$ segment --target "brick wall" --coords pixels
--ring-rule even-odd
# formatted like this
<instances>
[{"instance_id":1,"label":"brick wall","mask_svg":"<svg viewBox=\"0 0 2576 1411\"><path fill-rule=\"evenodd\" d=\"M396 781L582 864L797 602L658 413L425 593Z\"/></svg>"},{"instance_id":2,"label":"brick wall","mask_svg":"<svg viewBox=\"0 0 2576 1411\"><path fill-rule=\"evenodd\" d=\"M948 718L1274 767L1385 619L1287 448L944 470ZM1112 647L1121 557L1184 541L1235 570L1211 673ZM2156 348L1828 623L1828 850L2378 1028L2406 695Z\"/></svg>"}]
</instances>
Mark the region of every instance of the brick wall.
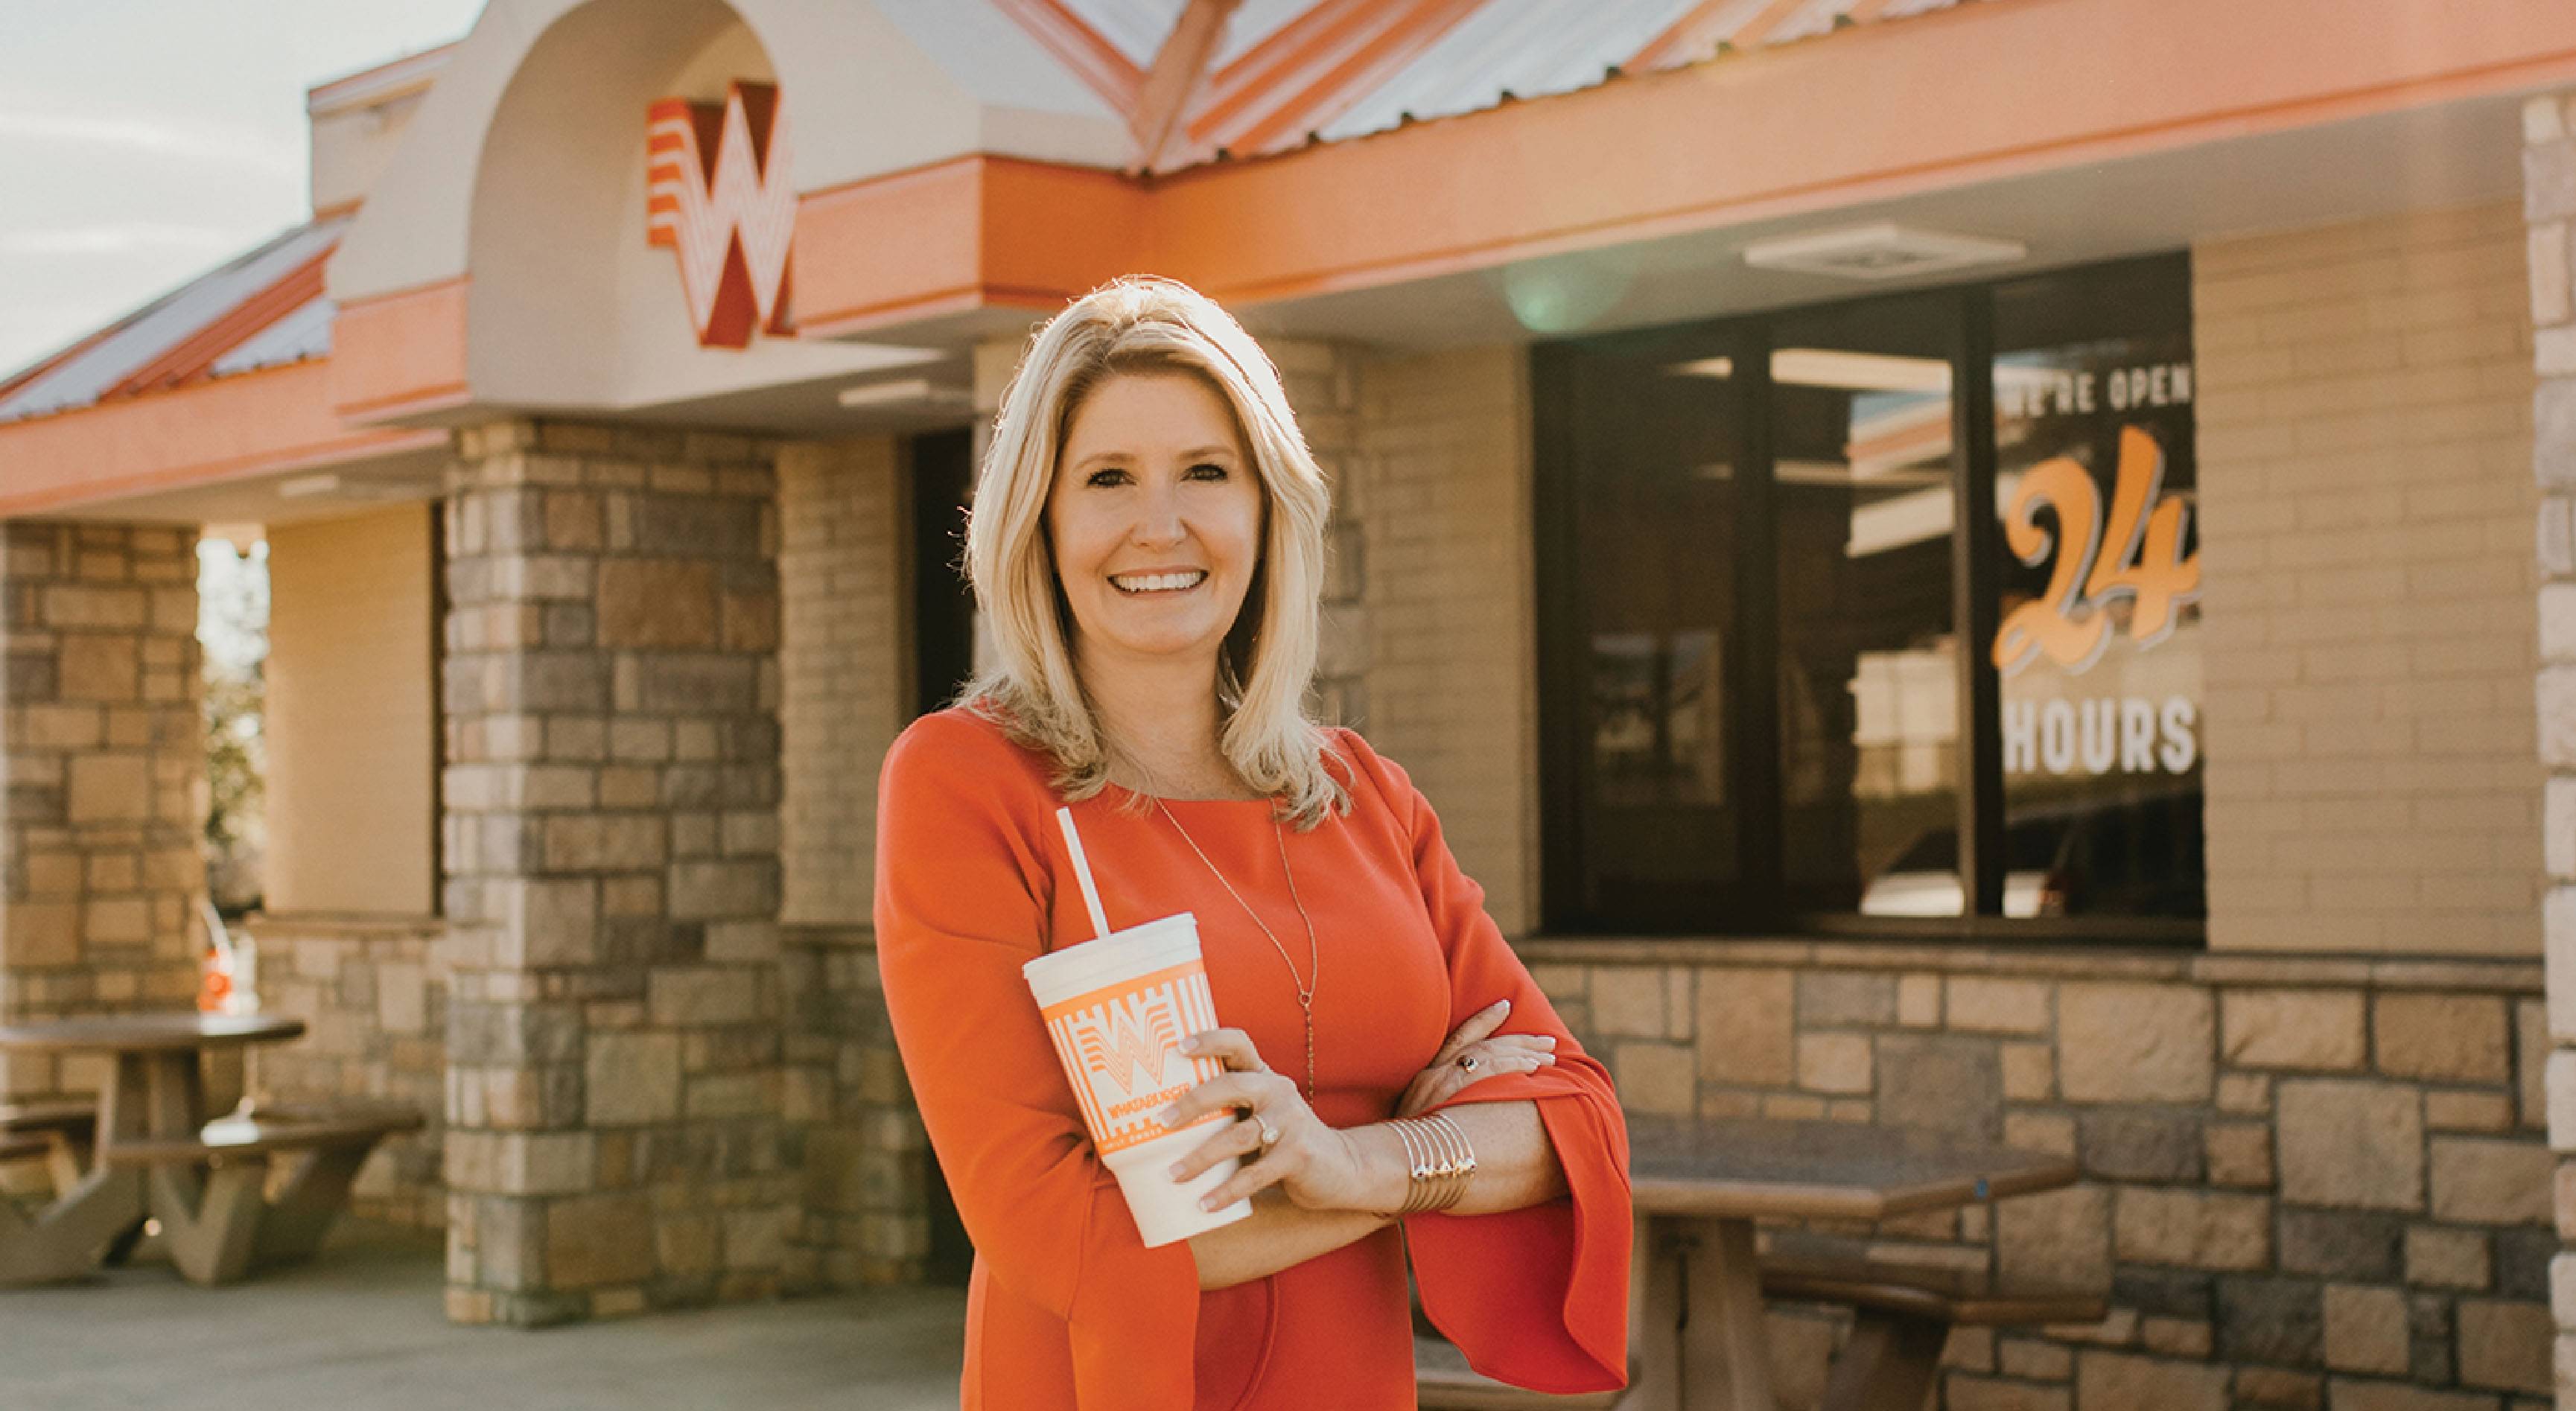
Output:
<instances>
[{"instance_id":1,"label":"brick wall","mask_svg":"<svg viewBox=\"0 0 2576 1411\"><path fill-rule=\"evenodd\" d=\"M1534 974L1585 1046L1608 1061L1630 1112L1922 1124L2075 1156L2084 1179L2063 1191L1815 1234L1864 1244L1875 1256L2107 1292L2112 1312L2098 1327L1955 1332L1947 1350L1942 1405L1955 1411L2220 1411L2233 1407L2498 1411L2539 1407L2551 1386L2550 1259L2555 1252L2541 1072L2547 1048L2536 963L1989 951L1955 946L1571 941L1525 943ZM1782 1309L1772 1319L1784 1405L1812 1407L1837 1328L1819 1312Z\"/></svg>"},{"instance_id":2,"label":"brick wall","mask_svg":"<svg viewBox=\"0 0 2576 1411\"><path fill-rule=\"evenodd\" d=\"M871 931L857 927L795 926L788 928L781 986L787 1022L783 1104L790 1168L802 1173L802 1208L787 1249L784 1287L790 1292L919 1281L930 1246L927 1184L933 1177L928 1142L895 1046L883 998Z\"/></svg>"},{"instance_id":3,"label":"brick wall","mask_svg":"<svg viewBox=\"0 0 2576 1411\"><path fill-rule=\"evenodd\" d=\"M785 920L794 923L865 925L871 920L876 782L885 752L909 717L906 521L897 442L888 436L784 446L779 457L780 577L783 619L780 657L783 794L780 815Z\"/></svg>"},{"instance_id":4,"label":"brick wall","mask_svg":"<svg viewBox=\"0 0 2576 1411\"><path fill-rule=\"evenodd\" d=\"M1403 765L1437 810L1461 866L1486 888L1488 910L1507 934L1522 935L1536 925L1536 685L1527 360L1522 349L1494 346L1407 357L1369 356L1359 366L1359 467L1355 496L1362 548L1366 654L1364 732L1375 747Z\"/></svg>"},{"instance_id":5,"label":"brick wall","mask_svg":"<svg viewBox=\"0 0 2576 1411\"><path fill-rule=\"evenodd\" d=\"M2534 472L2543 492L2537 535L2540 668L2537 679L2538 754L2546 771L2544 853L2550 885L2543 911L2551 1036L2556 1044L2548 1063L2550 1145L2561 1154L2576 1150L2576 293L2576 92L2533 98L2524 108L2528 292L2535 333ZM2560 1400L2576 1400L2576 1255L2560 1254L2553 1284ZM2555 1210L2561 1236L2576 1234L2576 1162L2562 1162L2556 1175Z\"/></svg>"},{"instance_id":6,"label":"brick wall","mask_svg":"<svg viewBox=\"0 0 2576 1411\"><path fill-rule=\"evenodd\" d=\"M2193 252L2201 497L2205 515L2207 837L2211 948L2529 955L2539 947L2541 789L2529 682L2536 663L2532 573L2531 338L2523 218L2509 203L2405 215L2200 245Z\"/></svg>"}]
</instances>

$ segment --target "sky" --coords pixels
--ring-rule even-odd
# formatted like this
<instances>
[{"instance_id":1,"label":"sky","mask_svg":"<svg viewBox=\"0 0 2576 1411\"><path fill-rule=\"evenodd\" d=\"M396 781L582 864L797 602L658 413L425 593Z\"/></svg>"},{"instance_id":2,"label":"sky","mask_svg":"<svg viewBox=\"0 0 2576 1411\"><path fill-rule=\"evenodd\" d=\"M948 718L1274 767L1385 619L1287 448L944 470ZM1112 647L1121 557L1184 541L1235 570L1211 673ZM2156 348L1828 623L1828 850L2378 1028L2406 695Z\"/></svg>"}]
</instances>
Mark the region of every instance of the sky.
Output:
<instances>
[{"instance_id":1,"label":"sky","mask_svg":"<svg viewBox=\"0 0 2576 1411\"><path fill-rule=\"evenodd\" d=\"M307 217L306 88L464 35L484 0L0 0L0 379Z\"/></svg>"}]
</instances>

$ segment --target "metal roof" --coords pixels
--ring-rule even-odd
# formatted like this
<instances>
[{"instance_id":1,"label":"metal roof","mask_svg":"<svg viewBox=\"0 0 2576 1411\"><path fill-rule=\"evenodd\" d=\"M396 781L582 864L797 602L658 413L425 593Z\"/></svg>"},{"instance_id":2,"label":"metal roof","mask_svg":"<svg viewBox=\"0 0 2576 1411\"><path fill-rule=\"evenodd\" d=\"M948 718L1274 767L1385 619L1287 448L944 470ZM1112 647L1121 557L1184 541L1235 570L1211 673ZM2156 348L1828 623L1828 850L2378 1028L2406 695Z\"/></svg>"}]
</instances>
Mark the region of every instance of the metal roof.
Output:
<instances>
[{"instance_id":1,"label":"metal roof","mask_svg":"<svg viewBox=\"0 0 2576 1411\"><path fill-rule=\"evenodd\" d=\"M1406 66L1315 132L1326 142L1393 128L1406 120L1455 115L1493 106L1506 96L1527 97L1572 91L1598 83L1668 26L1687 0L1590 0L1574 5L1558 0L1489 0L1422 51Z\"/></svg>"},{"instance_id":2,"label":"metal roof","mask_svg":"<svg viewBox=\"0 0 2576 1411\"><path fill-rule=\"evenodd\" d=\"M217 330L222 321L313 262L334 246L348 222L345 215L291 229L159 298L107 328L0 385L0 423L89 406L118 391L120 386L194 340ZM233 347L207 349L216 362L237 361L239 349L260 340L279 324L309 317L304 306L290 311L287 316L241 332ZM270 346L272 355L243 367L282 361L290 342L280 341Z\"/></svg>"},{"instance_id":3,"label":"metal roof","mask_svg":"<svg viewBox=\"0 0 2576 1411\"><path fill-rule=\"evenodd\" d=\"M1066 0L1066 6L1140 69L1149 69L1162 43L1186 7L1187 0Z\"/></svg>"},{"instance_id":4,"label":"metal roof","mask_svg":"<svg viewBox=\"0 0 2576 1411\"><path fill-rule=\"evenodd\" d=\"M1168 171L1218 159L1271 154L1488 108L1501 102L1580 91L1624 73L1684 66L1958 5L1966 0L1241 0L1183 110L1183 135L1156 153L1138 153L1138 162ZM1092 40L1146 69L1187 4L1171 0L993 0L1024 15L1040 13L1086 27ZM1060 57L1070 48L1060 32L1054 42Z\"/></svg>"},{"instance_id":5,"label":"metal roof","mask_svg":"<svg viewBox=\"0 0 2576 1411\"><path fill-rule=\"evenodd\" d=\"M1313 7L1317 0L1244 0L1230 20L1227 32L1213 57L1214 65L1221 66L1232 62Z\"/></svg>"},{"instance_id":6,"label":"metal roof","mask_svg":"<svg viewBox=\"0 0 2576 1411\"><path fill-rule=\"evenodd\" d=\"M218 378L328 355L331 347L331 327L336 308L335 302L326 296L313 298L211 362L210 375Z\"/></svg>"},{"instance_id":7,"label":"metal roof","mask_svg":"<svg viewBox=\"0 0 2576 1411\"><path fill-rule=\"evenodd\" d=\"M998 0L873 0L875 8L932 62L982 103L1041 112L1087 117L1125 117L1092 90L1083 74L1048 42L1051 36L1033 31ZM901 121L901 115L889 114L888 121Z\"/></svg>"}]
</instances>

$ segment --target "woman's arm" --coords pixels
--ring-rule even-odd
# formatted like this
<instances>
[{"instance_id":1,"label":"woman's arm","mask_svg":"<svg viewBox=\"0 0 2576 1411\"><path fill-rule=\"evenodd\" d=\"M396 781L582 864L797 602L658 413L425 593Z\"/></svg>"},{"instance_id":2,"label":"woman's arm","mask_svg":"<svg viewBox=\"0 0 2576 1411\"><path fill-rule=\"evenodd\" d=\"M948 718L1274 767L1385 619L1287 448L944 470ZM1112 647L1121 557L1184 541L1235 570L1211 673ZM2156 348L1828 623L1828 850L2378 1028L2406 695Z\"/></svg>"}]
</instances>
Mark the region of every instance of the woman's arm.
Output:
<instances>
[{"instance_id":1,"label":"woman's arm","mask_svg":"<svg viewBox=\"0 0 2576 1411\"><path fill-rule=\"evenodd\" d=\"M1354 1210L1308 1210L1287 1199L1279 1187L1267 1187L1255 1196L1253 1216L1189 1239L1203 1289L1223 1288L1261 1278L1359 1240L1394 1220L1410 1191L1409 1169L1402 1141L1390 1127L1383 1123L1343 1130L1367 1175L1369 1195ZM1516 1209L1557 1199L1568 1193L1565 1175L1532 1100L1460 1105L1444 1111L1466 1133L1478 1166L1462 1200L1449 1213L1466 1216Z\"/></svg>"},{"instance_id":2,"label":"woman's arm","mask_svg":"<svg viewBox=\"0 0 2576 1411\"><path fill-rule=\"evenodd\" d=\"M1461 1201L1447 1211L1454 1215L1479 1215L1519 1209L1552 1201L1569 1194L1565 1174L1533 1100L1457 1104L1439 1110L1465 1133L1477 1164ZM1365 1167L1381 1183L1372 1207L1391 1211L1400 1207L1409 1194L1410 1176L1401 1140L1387 1124L1374 1124L1344 1132L1363 1146Z\"/></svg>"},{"instance_id":3,"label":"woman's arm","mask_svg":"<svg viewBox=\"0 0 2576 1411\"><path fill-rule=\"evenodd\" d=\"M1293 1203L1278 1186L1270 1186L1252 1196L1253 1215L1191 1238L1187 1241L1197 1262L1199 1287L1205 1291L1258 1280L1360 1240L1393 1221L1393 1215L1347 1210L1310 1210Z\"/></svg>"}]
</instances>

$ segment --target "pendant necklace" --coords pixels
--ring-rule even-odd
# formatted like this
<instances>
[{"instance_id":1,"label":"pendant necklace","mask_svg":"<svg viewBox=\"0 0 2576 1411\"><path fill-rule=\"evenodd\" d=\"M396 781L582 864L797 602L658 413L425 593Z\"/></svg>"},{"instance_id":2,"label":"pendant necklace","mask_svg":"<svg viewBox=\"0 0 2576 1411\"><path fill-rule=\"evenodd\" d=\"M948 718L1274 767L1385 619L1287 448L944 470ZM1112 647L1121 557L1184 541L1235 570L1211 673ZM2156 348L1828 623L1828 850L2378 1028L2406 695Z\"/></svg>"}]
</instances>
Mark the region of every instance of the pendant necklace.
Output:
<instances>
[{"instance_id":1,"label":"pendant necklace","mask_svg":"<svg viewBox=\"0 0 2576 1411\"><path fill-rule=\"evenodd\" d=\"M1298 893L1286 851L1283 828L1275 814L1271 817L1291 895L1306 927L1310 956L1307 974L1301 978L1291 957L1265 922L1217 868L1172 811L1158 797L1153 801L1191 848L1270 941L1290 973L1304 1019L1306 1046L1306 1095L1311 1105L1316 1093L1314 1038L1313 999L1319 972L1319 955L1313 923Z\"/></svg>"}]
</instances>

